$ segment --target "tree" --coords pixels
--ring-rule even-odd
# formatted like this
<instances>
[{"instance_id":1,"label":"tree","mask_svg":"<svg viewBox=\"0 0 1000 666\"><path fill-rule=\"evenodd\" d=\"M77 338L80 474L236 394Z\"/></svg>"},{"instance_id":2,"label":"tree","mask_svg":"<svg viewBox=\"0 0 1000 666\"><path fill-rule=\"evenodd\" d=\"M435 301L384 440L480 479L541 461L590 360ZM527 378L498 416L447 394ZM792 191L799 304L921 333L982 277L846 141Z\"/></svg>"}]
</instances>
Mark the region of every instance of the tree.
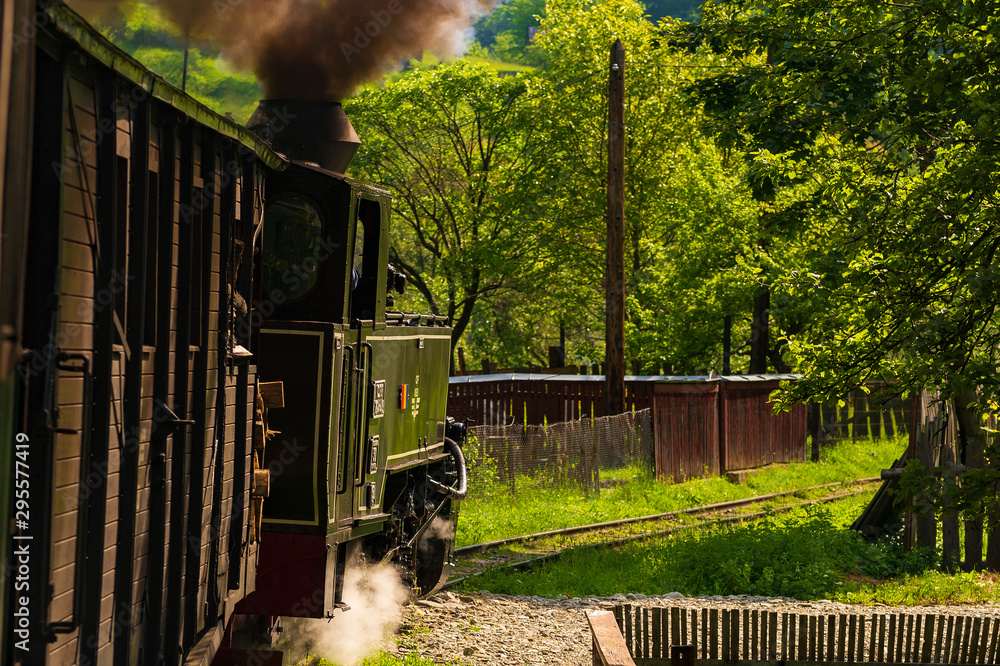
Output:
<instances>
[{"instance_id":1,"label":"tree","mask_svg":"<svg viewBox=\"0 0 1000 666\"><path fill-rule=\"evenodd\" d=\"M530 295L541 289L554 261L540 209L546 146L542 132L529 115L528 84L522 77L502 77L487 67L458 62L431 70L409 72L382 87L365 90L347 104L348 112L364 141L352 169L369 179L389 187L394 195L394 237L389 260L406 273L431 312L448 316L454 321L453 344L461 339L481 304L510 292Z\"/></svg>"},{"instance_id":2,"label":"tree","mask_svg":"<svg viewBox=\"0 0 1000 666\"><path fill-rule=\"evenodd\" d=\"M626 353L634 370L652 372L665 366L681 373L721 368L722 318L734 308L747 309L752 283L734 273L745 244L744 236L754 218L739 171L724 166L724 155L700 134L699 114L690 112L683 91L702 67L713 67L711 55L677 53L668 49L662 33L675 24L668 21L659 27L647 21L642 4L629 0L596 3L583 0L549 0L537 42L547 61L541 76L548 91L540 104L550 126L549 137L559 170L550 195L551 217L558 220L559 240L583 302L588 303L593 319L603 321L603 297L600 287L604 276L607 76L608 47L619 37L626 46Z\"/></svg>"},{"instance_id":3,"label":"tree","mask_svg":"<svg viewBox=\"0 0 1000 666\"><path fill-rule=\"evenodd\" d=\"M824 231L829 252L785 268L774 280L774 288L791 296L824 293L825 306L805 329L789 337L789 352L806 377L785 393L784 400L834 398L875 378L886 380L898 391L939 388L946 399L953 399L967 440L981 438L982 430L967 427L978 420L970 405L975 394L982 410L997 408L1000 321L997 317L1000 237L996 194L1000 160L997 126L1000 92L997 82L999 12L989 3L942 0L914 3L855 2L822 6L806 0L749 0L705 5L696 36L733 57L733 70L714 77L701 89L727 92L730 111L718 115L717 133L767 158L771 177L812 182L812 191L798 200L807 227ZM996 494L998 481L995 469L968 477L963 492L970 510ZM777 128L791 139L777 149L768 149L764 137ZM985 460L996 460L995 446Z\"/></svg>"},{"instance_id":4,"label":"tree","mask_svg":"<svg viewBox=\"0 0 1000 666\"><path fill-rule=\"evenodd\" d=\"M477 22L475 28L477 40L484 46L491 49L499 58L511 62L523 62L538 63L538 57L531 49L527 41L528 29L539 25L539 17L544 16L546 4L545 0L509 0L498 5L495 10Z\"/></svg>"}]
</instances>

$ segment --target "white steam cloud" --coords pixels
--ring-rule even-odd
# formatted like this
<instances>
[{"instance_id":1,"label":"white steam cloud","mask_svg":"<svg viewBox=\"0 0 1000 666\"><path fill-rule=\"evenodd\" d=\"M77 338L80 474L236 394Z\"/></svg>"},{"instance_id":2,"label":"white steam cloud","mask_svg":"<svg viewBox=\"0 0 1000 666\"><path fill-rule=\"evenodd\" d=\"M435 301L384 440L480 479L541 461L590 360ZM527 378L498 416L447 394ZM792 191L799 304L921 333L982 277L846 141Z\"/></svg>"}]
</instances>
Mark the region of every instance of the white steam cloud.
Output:
<instances>
[{"instance_id":1,"label":"white steam cloud","mask_svg":"<svg viewBox=\"0 0 1000 666\"><path fill-rule=\"evenodd\" d=\"M287 656L292 658L292 663L309 656L321 657L341 666L354 666L390 643L393 634L401 622L403 607L409 597L408 590L404 587L397 569L390 564L365 565L361 564L353 566L349 563L345 576L344 602L352 608L345 613L339 613L331 620L282 619L285 630L283 638L290 643Z\"/></svg>"}]
</instances>

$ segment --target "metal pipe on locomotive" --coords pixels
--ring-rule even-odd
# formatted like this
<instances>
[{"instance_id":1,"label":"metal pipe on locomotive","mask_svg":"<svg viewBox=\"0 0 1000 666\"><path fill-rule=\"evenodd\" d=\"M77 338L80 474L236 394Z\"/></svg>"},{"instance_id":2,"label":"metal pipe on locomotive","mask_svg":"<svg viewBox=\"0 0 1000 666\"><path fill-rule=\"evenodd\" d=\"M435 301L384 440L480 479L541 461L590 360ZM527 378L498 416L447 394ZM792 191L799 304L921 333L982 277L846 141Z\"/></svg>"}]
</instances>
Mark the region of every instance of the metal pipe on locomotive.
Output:
<instances>
[{"instance_id":1,"label":"metal pipe on locomotive","mask_svg":"<svg viewBox=\"0 0 1000 666\"><path fill-rule=\"evenodd\" d=\"M388 263L391 196L386 191L343 176L359 141L337 102L265 101L245 128L213 113L120 51L63 4L19 1L9 20L34 17L37 28L0 73L8 126L2 252L4 347L17 364L0 365L0 453L10 459L15 432L30 440L31 523L3 536L4 565L11 563L13 537L30 538L34 549L25 593L32 614L24 651L8 625L3 628L0 663L95 664L270 663L281 656L267 648L280 616L329 618L345 609L344 574L364 562L394 561L418 595L433 592L447 574L459 501L465 495L464 427L445 418L451 329L447 318L393 311L393 296L406 282ZM0 588L4 612L19 600L9 584ZM13 51L5 22L3 53ZM20 260L24 273L8 269Z\"/></svg>"}]
</instances>

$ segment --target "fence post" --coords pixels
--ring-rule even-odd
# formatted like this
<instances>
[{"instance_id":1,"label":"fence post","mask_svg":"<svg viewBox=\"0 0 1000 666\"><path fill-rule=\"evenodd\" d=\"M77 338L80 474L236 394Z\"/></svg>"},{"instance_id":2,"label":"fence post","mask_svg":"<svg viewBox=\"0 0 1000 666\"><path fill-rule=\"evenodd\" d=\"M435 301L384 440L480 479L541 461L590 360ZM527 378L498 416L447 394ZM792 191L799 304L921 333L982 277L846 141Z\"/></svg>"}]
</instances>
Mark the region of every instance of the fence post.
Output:
<instances>
[{"instance_id":1,"label":"fence post","mask_svg":"<svg viewBox=\"0 0 1000 666\"><path fill-rule=\"evenodd\" d=\"M954 571L958 563L959 552L959 536L957 512L950 503L943 513L942 526L942 566L947 571ZM954 468L956 461L954 444L943 440L941 447L941 465L944 469L944 482L956 483Z\"/></svg>"},{"instance_id":2,"label":"fence post","mask_svg":"<svg viewBox=\"0 0 1000 666\"><path fill-rule=\"evenodd\" d=\"M819 426L820 420L820 405L817 403L810 403L806 406L808 411L807 415L809 432L811 437L811 462L818 462L820 457L820 430Z\"/></svg>"},{"instance_id":3,"label":"fence post","mask_svg":"<svg viewBox=\"0 0 1000 666\"><path fill-rule=\"evenodd\" d=\"M924 466L925 474L931 474L934 467L934 448L932 434L927 428L919 430L915 439L915 456ZM932 511L930 514L916 516L916 545L921 548L929 548L933 549L936 545L937 529L935 517ZM927 502L925 497L924 501L917 502L926 508Z\"/></svg>"}]
</instances>

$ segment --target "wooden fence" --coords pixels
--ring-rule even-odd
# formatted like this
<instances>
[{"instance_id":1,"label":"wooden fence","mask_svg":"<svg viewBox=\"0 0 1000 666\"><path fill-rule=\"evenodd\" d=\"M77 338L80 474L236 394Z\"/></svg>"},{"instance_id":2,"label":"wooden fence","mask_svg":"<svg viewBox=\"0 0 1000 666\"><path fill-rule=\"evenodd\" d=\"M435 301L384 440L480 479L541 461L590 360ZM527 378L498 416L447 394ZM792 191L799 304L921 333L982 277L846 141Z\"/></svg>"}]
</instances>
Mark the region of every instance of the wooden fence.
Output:
<instances>
[{"instance_id":1,"label":"wooden fence","mask_svg":"<svg viewBox=\"0 0 1000 666\"><path fill-rule=\"evenodd\" d=\"M605 416L604 376L587 375L515 374L451 377L449 386L448 405L449 415L458 420L471 419L475 425L539 425ZM629 378L626 382L626 410L639 411L651 407L653 384L646 378Z\"/></svg>"},{"instance_id":2,"label":"wooden fence","mask_svg":"<svg viewBox=\"0 0 1000 666\"><path fill-rule=\"evenodd\" d=\"M775 415L767 399L783 379L795 379L792 375L776 376L684 377L628 377L626 381L626 406L630 411L652 410L655 470L660 478L678 481L697 476L712 475L779 462L804 461L806 457L807 429L805 405L797 405L789 412ZM470 419L477 425L493 426L506 424L537 425L575 420L604 414L604 382L602 376L585 376L514 374L452 378L449 390L449 414L459 420Z\"/></svg>"},{"instance_id":3,"label":"wooden fence","mask_svg":"<svg viewBox=\"0 0 1000 666\"><path fill-rule=\"evenodd\" d=\"M693 647L697 663L786 664L855 664L859 663L995 665L1000 657L1000 618L937 614L836 614L814 615L742 609L635 608L624 604L613 611L627 648L638 666L669 665L669 646L686 645Z\"/></svg>"},{"instance_id":4,"label":"wooden fence","mask_svg":"<svg viewBox=\"0 0 1000 666\"><path fill-rule=\"evenodd\" d=\"M873 383L868 387L870 391L856 390L836 401L813 405L817 418L817 433L819 440L880 438L884 437L889 438L910 432L912 398L895 395L885 396L881 390L885 388L885 384Z\"/></svg>"}]
</instances>

